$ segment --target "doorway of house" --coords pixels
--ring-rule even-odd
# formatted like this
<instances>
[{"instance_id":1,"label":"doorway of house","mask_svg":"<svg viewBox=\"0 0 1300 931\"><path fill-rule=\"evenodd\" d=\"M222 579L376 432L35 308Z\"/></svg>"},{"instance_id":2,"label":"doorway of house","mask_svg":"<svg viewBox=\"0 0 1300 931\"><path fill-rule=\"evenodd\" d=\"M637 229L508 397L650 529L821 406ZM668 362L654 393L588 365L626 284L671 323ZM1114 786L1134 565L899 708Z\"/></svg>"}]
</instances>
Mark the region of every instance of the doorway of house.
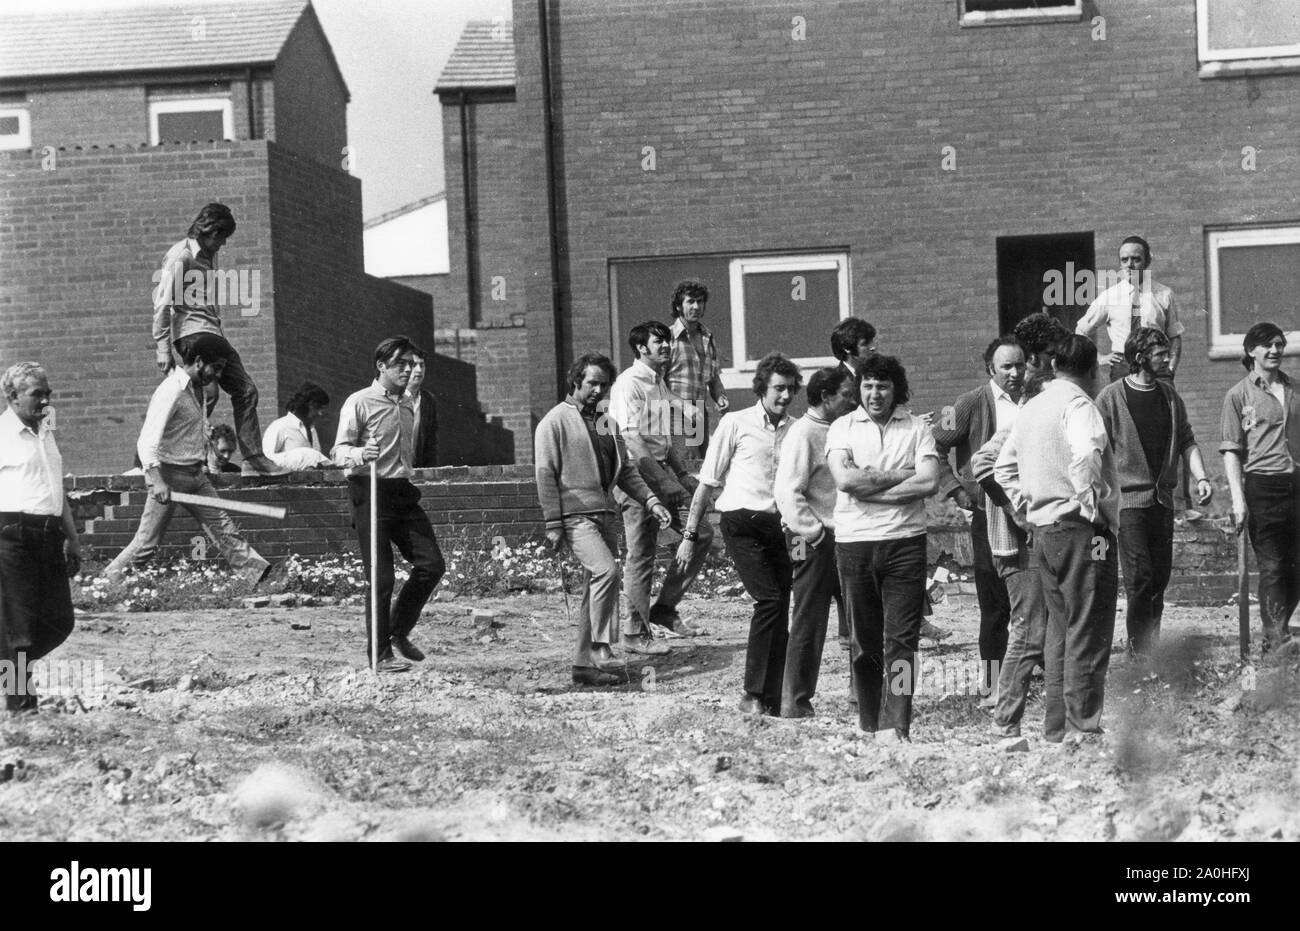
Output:
<instances>
[{"instance_id":1,"label":"doorway of house","mask_svg":"<svg viewBox=\"0 0 1300 931\"><path fill-rule=\"evenodd\" d=\"M1086 310L1088 301L1082 299L1090 294L1091 289L1080 285L1091 280L1095 265L1094 233L1086 232L1000 237L996 240L1000 333L1010 333L1019 321L1030 314L1044 310L1056 317L1072 331Z\"/></svg>"}]
</instances>

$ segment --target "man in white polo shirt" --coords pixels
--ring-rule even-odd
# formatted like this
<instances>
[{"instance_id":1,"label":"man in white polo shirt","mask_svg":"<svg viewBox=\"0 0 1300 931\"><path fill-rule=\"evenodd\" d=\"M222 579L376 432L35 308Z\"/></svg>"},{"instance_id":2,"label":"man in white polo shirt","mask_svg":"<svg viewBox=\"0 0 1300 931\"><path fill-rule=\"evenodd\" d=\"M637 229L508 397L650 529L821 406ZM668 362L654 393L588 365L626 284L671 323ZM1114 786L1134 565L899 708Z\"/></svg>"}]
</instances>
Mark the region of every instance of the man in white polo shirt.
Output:
<instances>
[{"instance_id":1,"label":"man in white polo shirt","mask_svg":"<svg viewBox=\"0 0 1300 931\"><path fill-rule=\"evenodd\" d=\"M724 487L718 501L724 542L748 594L756 601L748 639L741 710L749 714L779 714L788 636L788 621L793 569L776 504L774 488L783 442L792 421L786 412L801 384L798 366L780 353L771 353L757 364L752 387L760 401L749 409L724 415L707 451L675 563L680 572L695 561L700 532L715 489Z\"/></svg>"},{"instance_id":2,"label":"man in white polo shirt","mask_svg":"<svg viewBox=\"0 0 1300 931\"><path fill-rule=\"evenodd\" d=\"M926 423L903 408L910 396L905 369L893 356L874 356L862 361L857 382L862 406L837 420L828 431L825 454L838 490L834 514L837 564L851 632L851 661L861 729L885 743L908 739L916 673L915 658L923 618L927 544L924 499L937 490L940 466L933 436Z\"/></svg>"}]
</instances>

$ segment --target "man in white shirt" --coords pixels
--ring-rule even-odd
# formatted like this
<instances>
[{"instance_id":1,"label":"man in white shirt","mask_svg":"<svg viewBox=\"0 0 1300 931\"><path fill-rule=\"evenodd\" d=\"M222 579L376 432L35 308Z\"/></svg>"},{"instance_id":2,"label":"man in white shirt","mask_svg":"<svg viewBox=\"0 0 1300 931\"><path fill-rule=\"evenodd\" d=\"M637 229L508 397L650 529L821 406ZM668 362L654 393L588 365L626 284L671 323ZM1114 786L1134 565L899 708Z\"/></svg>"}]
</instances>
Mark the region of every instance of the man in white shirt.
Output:
<instances>
[{"instance_id":1,"label":"man in white shirt","mask_svg":"<svg viewBox=\"0 0 1300 931\"><path fill-rule=\"evenodd\" d=\"M1087 733L1101 733L1100 721L1115 618L1118 575L1116 542L1120 521L1120 485L1105 424L1087 391L1096 378L1097 350L1090 340L1075 333L1059 343L1052 361L1055 376L1040 394L1023 407L994 465L994 476L1014 508L1032 527L1047 613L1045 641L1045 736L1048 741L1077 740Z\"/></svg>"},{"instance_id":2,"label":"man in white shirt","mask_svg":"<svg viewBox=\"0 0 1300 931\"><path fill-rule=\"evenodd\" d=\"M180 347L180 362L153 392L136 448L150 490L135 537L103 571L106 578L118 580L128 567L142 565L152 558L162 542L175 505L171 498L171 490L218 498L206 469L209 433L202 388L218 380L226 360L227 342L214 334L199 333ZM253 580L261 580L269 570L269 564L244 540L232 518L223 510L187 504L183 506L215 542L233 570Z\"/></svg>"},{"instance_id":3,"label":"man in white shirt","mask_svg":"<svg viewBox=\"0 0 1300 931\"><path fill-rule=\"evenodd\" d=\"M856 377L841 365L816 371L807 386L808 411L791 426L782 445L774 491L783 526L794 536L792 550L793 570L791 622L787 649L780 712L786 718L813 717L812 699L816 691L831 603L834 599L843 628L846 621L835 560L834 514L836 487L825 458L826 439L831 423L857 406Z\"/></svg>"},{"instance_id":4,"label":"man in white shirt","mask_svg":"<svg viewBox=\"0 0 1300 931\"><path fill-rule=\"evenodd\" d=\"M335 464L322 452L316 424L327 408L330 400L324 389L312 382L304 382L287 404L287 414L269 425L263 437L263 453L280 468L289 471L331 467Z\"/></svg>"},{"instance_id":5,"label":"man in white shirt","mask_svg":"<svg viewBox=\"0 0 1300 931\"><path fill-rule=\"evenodd\" d=\"M861 407L837 420L828 431L825 454L838 491L834 516L837 564L851 630L851 657L860 728L885 744L909 739L913 693L918 679L915 662L925 599L927 540L924 499L938 490L939 464L933 436L924 420L912 416L903 406L911 397L905 370L895 357L876 355L861 362L858 385Z\"/></svg>"},{"instance_id":6,"label":"man in white shirt","mask_svg":"<svg viewBox=\"0 0 1300 931\"><path fill-rule=\"evenodd\" d=\"M686 496L698 486L671 443L674 424L681 424L680 399L671 393L662 377L670 361L671 332L663 323L652 321L633 327L628 340L637 360L614 381L607 410L626 442L628 454L657 498L673 513L686 504ZM630 654L661 655L670 652L666 644L654 640L649 625L657 623L683 636L697 636L705 632L684 622L676 608L701 569L712 540L712 529L705 521L699 529L700 543L691 562L682 567L671 564L652 606L650 595L659 523L641 503L617 488L614 496L622 511L627 550L624 572L624 590L630 609L623 632L622 645ZM681 526L677 516L673 525Z\"/></svg>"},{"instance_id":7,"label":"man in white shirt","mask_svg":"<svg viewBox=\"0 0 1300 931\"><path fill-rule=\"evenodd\" d=\"M1120 246L1119 254L1121 281L1103 291L1090 305L1076 326L1076 333L1092 338L1099 327L1105 326L1110 342L1110 381L1117 381L1130 372L1123 351L1129 334L1139 327L1151 327L1163 332L1170 341L1170 362L1166 377L1173 378L1181 353L1181 336L1185 328L1180 320L1171 289L1154 281L1149 274L1152 256L1149 244L1140 236L1129 236Z\"/></svg>"},{"instance_id":8,"label":"man in white shirt","mask_svg":"<svg viewBox=\"0 0 1300 931\"><path fill-rule=\"evenodd\" d=\"M7 368L0 382L7 404L0 418L0 672L6 712L36 712L38 698L32 689L27 664L40 659L62 644L74 627L74 614L68 581L80 568L80 545L70 505L63 492L62 461L48 417L51 393L45 370L36 362L22 362Z\"/></svg>"},{"instance_id":9,"label":"man in white shirt","mask_svg":"<svg viewBox=\"0 0 1300 931\"><path fill-rule=\"evenodd\" d=\"M723 488L718 500L724 542L748 594L756 601L748 639L741 711L750 714L779 714L788 635L792 566L776 504L774 487L783 441L792 423L786 411L801 385L799 367L779 353L771 353L757 364L752 387L760 401L749 409L724 415L713 438L703 464L675 562L680 572L693 563L702 546L699 533L716 489Z\"/></svg>"}]
</instances>

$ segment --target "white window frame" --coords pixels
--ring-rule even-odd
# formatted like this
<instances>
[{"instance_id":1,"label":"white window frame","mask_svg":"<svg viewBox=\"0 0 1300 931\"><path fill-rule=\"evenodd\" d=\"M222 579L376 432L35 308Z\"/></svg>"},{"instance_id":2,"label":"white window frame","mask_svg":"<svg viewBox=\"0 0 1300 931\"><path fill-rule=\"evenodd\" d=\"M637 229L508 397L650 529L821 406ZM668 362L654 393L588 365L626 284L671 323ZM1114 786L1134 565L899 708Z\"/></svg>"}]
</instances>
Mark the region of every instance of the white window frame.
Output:
<instances>
[{"instance_id":1,"label":"white window frame","mask_svg":"<svg viewBox=\"0 0 1300 931\"><path fill-rule=\"evenodd\" d=\"M1245 333L1224 333L1222 327L1222 307L1220 287L1219 249L1226 247L1242 247L1281 244L1300 244L1300 225L1224 230L1211 230L1206 232L1206 260L1210 331L1209 339L1211 359L1239 359L1242 354L1242 344ZM1300 331L1288 332L1285 356L1300 356Z\"/></svg>"},{"instance_id":2,"label":"white window frame","mask_svg":"<svg viewBox=\"0 0 1300 931\"><path fill-rule=\"evenodd\" d=\"M959 22L961 27L1001 26L1051 22L1077 22L1083 18L1082 0L1061 0L1057 3L1045 7L986 11L967 11L965 0L958 0Z\"/></svg>"},{"instance_id":3,"label":"white window frame","mask_svg":"<svg viewBox=\"0 0 1300 931\"><path fill-rule=\"evenodd\" d=\"M725 389L740 389L751 387L758 360L747 360L745 322L744 276L749 273L797 273L803 271L837 271L840 320L853 316L849 253L845 252L803 255L757 256L740 257L730 261L729 274L731 302L732 351L733 367L721 369L721 379ZM813 368L836 365L839 361L833 356L792 359L801 368Z\"/></svg>"},{"instance_id":4,"label":"white window frame","mask_svg":"<svg viewBox=\"0 0 1300 931\"><path fill-rule=\"evenodd\" d=\"M158 122L158 115L164 113L210 112L218 111L222 112L222 123L223 139L230 140L234 139L232 102L229 97L196 97L157 100L149 102L149 129L151 145L160 145Z\"/></svg>"},{"instance_id":5,"label":"white window frame","mask_svg":"<svg viewBox=\"0 0 1300 931\"><path fill-rule=\"evenodd\" d=\"M0 118L8 118L17 117L19 126L18 133L14 135L0 136L0 150L16 150L32 148L31 138L30 111L25 107L4 106L0 108Z\"/></svg>"},{"instance_id":6,"label":"white window frame","mask_svg":"<svg viewBox=\"0 0 1300 931\"><path fill-rule=\"evenodd\" d=\"M1230 77L1245 74L1288 73L1300 71L1300 42L1286 45L1251 47L1228 49L1211 49L1209 42L1208 28L1209 20L1209 4L1214 0L1197 0L1196 18L1199 76L1203 78Z\"/></svg>"}]
</instances>

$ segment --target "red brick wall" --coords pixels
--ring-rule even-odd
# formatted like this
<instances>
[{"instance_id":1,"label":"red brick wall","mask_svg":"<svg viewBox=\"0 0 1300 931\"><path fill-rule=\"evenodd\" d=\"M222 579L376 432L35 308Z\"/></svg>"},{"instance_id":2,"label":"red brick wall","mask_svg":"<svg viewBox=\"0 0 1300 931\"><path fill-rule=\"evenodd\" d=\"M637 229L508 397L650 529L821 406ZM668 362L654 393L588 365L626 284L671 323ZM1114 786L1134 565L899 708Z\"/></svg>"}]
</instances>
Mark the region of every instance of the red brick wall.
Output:
<instances>
[{"instance_id":1,"label":"red brick wall","mask_svg":"<svg viewBox=\"0 0 1300 931\"><path fill-rule=\"evenodd\" d=\"M1099 263L1109 267L1125 234L1145 234L1156 252L1155 277L1173 289L1188 322L1179 380L1212 471L1222 470L1214 443L1223 394L1243 373L1237 362L1208 360L1204 227L1208 224L1300 219L1300 174L1291 160L1300 74L1207 81L1197 78L1195 4L1141 0L1093 3L1082 22L962 30L952 0L723 4L694 0L617 0L604 4L553 4L566 198L572 335L561 353L607 346L609 257L847 246L852 254L853 309L882 330L881 348L900 356L912 374L916 408L939 408L976 383L975 360L997 328L996 237L1093 230ZM526 162L520 201L531 244L528 309L535 350L532 404L535 414L546 407L554 357L549 348L544 162L539 156ZM514 21L522 131L541 150L536 3L516 0ZM1255 173L1239 169L1242 146L1253 145L1264 159ZM1106 19L1107 40L1091 40L1093 8ZM956 149L957 171L941 171L941 148ZM657 171L642 171L642 146L656 148ZM791 17L806 19L806 40L793 41Z\"/></svg>"},{"instance_id":2,"label":"red brick wall","mask_svg":"<svg viewBox=\"0 0 1300 931\"><path fill-rule=\"evenodd\" d=\"M479 328L477 332L477 348L476 367L479 399L484 412L489 417L500 418L502 425L514 435L514 462L523 464L533 462L533 423L528 406L528 375L529 331L523 327L503 326Z\"/></svg>"}]
</instances>

